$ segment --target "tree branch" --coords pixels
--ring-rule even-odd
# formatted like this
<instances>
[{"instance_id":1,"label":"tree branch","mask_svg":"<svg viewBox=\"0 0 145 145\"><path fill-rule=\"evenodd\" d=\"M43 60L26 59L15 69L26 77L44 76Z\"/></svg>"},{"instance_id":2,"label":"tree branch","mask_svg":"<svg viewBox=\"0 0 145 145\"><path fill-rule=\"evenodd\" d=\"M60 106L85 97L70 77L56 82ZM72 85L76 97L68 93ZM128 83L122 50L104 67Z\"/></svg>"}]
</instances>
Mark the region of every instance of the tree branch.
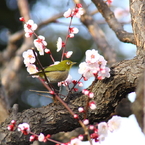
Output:
<instances>
[{"instance_id":1,"label":"tree branch","mask_svg":"<svg viewBox=\"0 0 145 145\"><path fill-rule=\"evenodd\" d=\"M98 26L96 21L92 18L91 14L87 11L87 7L86 3L82 0L81 0L81 4L82 4L84 9L84 13L81 17L81 22L86 26L92 37L95 43L103 54L103 55L108 62L108 63L110 66L114 63L116 62L116 54L115 52L108 43L105 37L105 35L101 28ZM80 1L78 0L74 0L74 3L80 3Z\"/></svg>"},{"instance_id":2,"label":"tree branch","mask_svg":"<svg viewBox=\"0 0 145 145\"><path fill-rule=\"evenodd\" d=\"M138 1L130 0L130 9L132 21L132 25L134 34L136 41L137 49L138 47L137 53L140 53L140 51L145 50L145 26L144 28L145 21L145 17L144 19L145 13L145 0L140 1L140 0Z\"/></svg>"},{"instance_id":3,"label":"tree branch","mask_svg":"<svg viewBox=\"0 0 145 145\"><path fill-rule=\"evenodd\" d=\"M144 71L141 77L140 77L136 92L136 99L132 106L133 113L134 113L139 124L139 125L141 128L144 134L145 134L145 69L144 67Z\"/></svg>"},{"instance_id":4,"label":"tree branch","mask_svg":"<svg viewBox=\"0 0 145 145\"><path fill-rule=\"evenodd\" d=\"M120 41L128 43L136 44L135 37L134 39L134 34L132 33L126 32L123 28L123 26L119 23L115 17L113 12L110 9L106 3L102 0L93 0L91 1L95 4L99 11L103 16L111 29L113 30Z\"/></svg>"},{"instance_id":5,"label":"tree branch","mask_svg":"<svg viewBox=\"0 0 145 145\"><path fill-rule=\"evenodd\" d=\"M95 95L94 100L96 102L97 108L96 110L88 110L88 116L90 123L104 121L102 120L107 120L110 115L121 100L123 98L129 93L136 90L137 83L138 79L141 75L145 64L144 60L145 52L143 54L138 56L131 60L125 60L119 63L115 64L111 67L111 77L102 81L95 82L89 87ZM39 108L35 108L29 109L17 114L17 124L24 122L29 123L33 132L38 133L42 132L45 134L53 134L57 133L61 131L69 131L79 126L78 122L72 117L64 107L60 104L51 103L47 106ZM5 122L1 124L0 131L3 135L3 137L0 143L4 145L8 144L11 145L25 145L25 144L29 145L28 138L30 137L22 135L18 131L11 132L7 130L7 126L13 118L12 114ZM70 96L70 100L71 101L67 102L69 107L76 113L78 114L78 107L85 106L86 102L86 97L80 93L72 95L73 97Z\"/></svg>"}]
</instances>

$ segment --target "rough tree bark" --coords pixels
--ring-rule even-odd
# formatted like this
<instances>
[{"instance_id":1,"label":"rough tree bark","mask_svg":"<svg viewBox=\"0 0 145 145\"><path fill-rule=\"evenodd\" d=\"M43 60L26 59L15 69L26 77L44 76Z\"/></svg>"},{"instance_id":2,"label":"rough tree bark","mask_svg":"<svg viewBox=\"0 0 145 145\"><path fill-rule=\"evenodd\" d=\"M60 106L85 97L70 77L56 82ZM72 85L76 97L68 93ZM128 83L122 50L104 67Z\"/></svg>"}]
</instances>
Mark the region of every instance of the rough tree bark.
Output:
<instances>
[{"instance_id":1,"label":"rough tree bark","mask_svg":"<svg viewBox=\"0 0 145 145\"><path fill-rule=\"evenodd\" d=\"M141 76L145 65L144 34L145 32L141 32L145 29L141 27L144 23L144 16L141 12L145 4L145 0L137 1L131 0L131 9L132 19L133 19L132 23L134 34L128 33L118 24L114 29L113 25L115 21L111 21L112 16L115 17L110 11L105 3L101 0L92 0L98 8L98 9L102 14L105 18L110 27L115 31L118 38L122 41L133 43L137 43L138 51L138 55L133 59L129 60L125 60L115 64L111 68L111 77L102 81L97 81L92 83L92 84L89 88L95 95L94 100L97 105L97 109L93 111L89 110L87 115L90 121L90 123L103 121L108 119L115 108L121 100L123 98L129 93L135 91L139 77ZM16 119L18 123L26 122L30 124L31 129L34 133L38 133L42 132L45 134L53 134L57 133L61 131L68 131L73 129L79 127L78 121L73 118L64 107L60 104L51 103L47 106L39 108L34 108L26 110L21 113L16 113L16 110L14 108L13 110L9 118L8 118L1 124L0 129L0 133L2 137L0 140L1 145L29 145L29 136L25 136L16 131L11 132L7 130L7 126L12 119ZM80 93L72 95L67 103L69 107L76 113L79 106L85 106L86 101L86 97ZM107 12L111 16L108 18ZM104 5L106 9L102 9Z\"/></svg>"}]
</instances>

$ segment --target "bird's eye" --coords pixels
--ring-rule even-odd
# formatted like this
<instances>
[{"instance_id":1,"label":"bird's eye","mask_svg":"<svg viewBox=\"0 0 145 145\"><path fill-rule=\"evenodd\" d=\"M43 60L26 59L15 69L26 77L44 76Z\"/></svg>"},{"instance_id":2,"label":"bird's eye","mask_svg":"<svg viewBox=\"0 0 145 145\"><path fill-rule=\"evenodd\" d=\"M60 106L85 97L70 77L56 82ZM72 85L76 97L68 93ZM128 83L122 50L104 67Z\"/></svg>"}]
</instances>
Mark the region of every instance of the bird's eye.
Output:
<instances>
[{"instance_id":1,"label":"bird's eye","mask_svg":"<svg viewBox=\"0 0 145 145\"><path fill-rule=\"evenodd\" d=\"M70 62L66 62L67 66L68 65L72 64Z\"/></svg>"}]
</instances>

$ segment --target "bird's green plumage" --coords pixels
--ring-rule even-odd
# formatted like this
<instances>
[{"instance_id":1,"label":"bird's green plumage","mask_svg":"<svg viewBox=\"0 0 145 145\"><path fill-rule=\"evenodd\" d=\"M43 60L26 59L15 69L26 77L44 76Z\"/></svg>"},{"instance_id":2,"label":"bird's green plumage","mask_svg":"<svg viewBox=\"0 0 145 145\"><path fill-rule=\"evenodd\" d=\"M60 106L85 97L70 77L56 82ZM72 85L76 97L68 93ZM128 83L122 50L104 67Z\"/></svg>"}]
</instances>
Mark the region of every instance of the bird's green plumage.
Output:
<instances>
[{"instance_id":1,"label":"bird's green plumage","mask_svg":"<svg viewBox=\"0 0 145 145\"><path fill-rule=\"evenodd\" d=\"M61 71L70 70L70 69L74 63L75 62L73 62L69 60L65 60L63 61L62 61L59 63L55 65L50 66L44 69L45 72L54 71Z\"/></svg>"},{"instance_id":2,"label":"bird's green plumage","mask_svg":"<svg viewBox=\"0 0 145 145\"><path fill-rule=\"evenodd\" d=\"M72 66L73 65L76 63L69 60L64 60L59 63L55 65L49 66L44 69L44 71L47 77L50 82L51 83L55 83L63 81L66 79L69 73L69 71ZM31 75L38 75L43 78L44 78L44 75L42 71L40 71L34 74Z\"/></svg>"}]
</instances>

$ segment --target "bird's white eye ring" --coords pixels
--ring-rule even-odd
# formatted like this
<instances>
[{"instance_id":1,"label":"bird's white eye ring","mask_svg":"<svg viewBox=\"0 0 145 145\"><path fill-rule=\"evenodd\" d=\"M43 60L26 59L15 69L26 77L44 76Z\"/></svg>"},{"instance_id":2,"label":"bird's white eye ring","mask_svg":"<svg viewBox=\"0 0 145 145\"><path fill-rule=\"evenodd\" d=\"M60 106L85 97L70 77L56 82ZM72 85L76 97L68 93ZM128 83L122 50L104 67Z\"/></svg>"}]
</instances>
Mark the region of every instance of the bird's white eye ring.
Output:
<instances>
[{"instance_id":1,"label":"bird's white eye ring","mask_svg":"<svg viewBox=\"0 0 145 145\"><path fill-rule=\"evenodd\" d=\"M66 62L67 65L70 65L70 62Z\"/></svg>"}]
</instances>

